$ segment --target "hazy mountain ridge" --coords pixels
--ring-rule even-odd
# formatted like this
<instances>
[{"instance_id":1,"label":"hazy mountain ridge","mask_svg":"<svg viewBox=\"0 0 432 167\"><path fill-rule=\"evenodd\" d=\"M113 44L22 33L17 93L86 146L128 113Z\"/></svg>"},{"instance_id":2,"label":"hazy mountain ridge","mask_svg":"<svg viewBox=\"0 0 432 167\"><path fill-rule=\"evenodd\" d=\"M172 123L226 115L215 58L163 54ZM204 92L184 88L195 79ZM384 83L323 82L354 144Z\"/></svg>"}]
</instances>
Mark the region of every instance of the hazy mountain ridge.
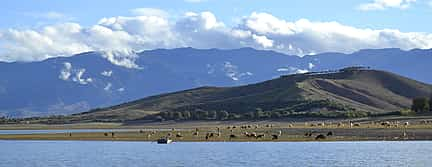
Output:
<instances>
[{"instance_id":1,"label":"hazy mountain ridge","mask_svg":"<svg viewBox=\"0 0 432 167\"><path fill-rule=\"evenodd\" d=\"M128 68L112 62L123 59L110 59L97 52L89 52L70 57L54 58L39 62L17 63L0 63L0 110L4 115L15 116L44 115L61 114L81 112L93 108L113 105L152 95L204 86L236 86L264 81L286 74L311 71L319 71L359 65L369 66L375 69L390 71L405 76L428 83L432 83L432 79L427 70L432 59L432 50L423 50L417 49L406 51L395 49L362 50L351 54L327 53L303 57L291 56L271 51L261 51L248 48L235 49L231 50L209 49L177 48L179 49L161 49L146 51L137 54L136 58L121 63L134 63L140 68Z\"/></svg>"}]
</instances>

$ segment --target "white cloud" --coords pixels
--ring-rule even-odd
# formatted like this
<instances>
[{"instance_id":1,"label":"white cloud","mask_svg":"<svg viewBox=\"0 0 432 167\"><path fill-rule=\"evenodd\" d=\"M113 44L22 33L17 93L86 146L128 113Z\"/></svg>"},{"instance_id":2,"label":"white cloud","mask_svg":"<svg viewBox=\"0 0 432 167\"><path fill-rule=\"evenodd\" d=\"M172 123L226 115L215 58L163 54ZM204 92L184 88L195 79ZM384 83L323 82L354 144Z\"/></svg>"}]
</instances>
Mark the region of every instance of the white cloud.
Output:
<instances>
[{"instance_id":1,"label":"white cloud","mask_svg":"<svg viewBox=\"0 0 432 167\"><path fill-rule=\"evenodd\" d=\"M273 47L273 43L274 41L269 39L265 36L261 36L257 35L254 34L252 37L256 42L262 46L262 47L267 48Z\"/></svg>"},{"instance_id":2,"label":"white cloud","mask_svg":"<svg viewBox=\"0 0 432 167\"><path fill-rule=\"evenodd\" d=\"M138 57L135 53L143 50L159 48L193 47L198 48L222 48L227 49L245 47L272 50L290 54L302 55L326 52L340 52L347 53L367 48L399 48L403 49L422 48L432 48L432 34L415 32L401 32L395 29L378 29L358 28L341 24L337 22L320 22L303 19L295 21L290 21L279 18L267 13L260 13L254 12L250 15L245 17L236 25L228 26L222 22L211 12L203 12L199 13L189 12L180 17L169 19L159 13L165 13L156 9L145 9L141 15L129 17L122 16L103 18L96 24L88 27L83 27L76 23L61 23L34 29L14 29L0 30L0 61L37 61L52 57L66 56L89 51L97 51L114 64L129 68L141 68L134 62ZM140 11L136 9L136 15Z\"/></svg>"},{"instance_id":3,"label":"white cloud","mask_svg":"<svg viewBox=\"0 0 432 167\"><path fill-rule=\"evenodd\" d=\"M113 72L112 70L108 70L110 71L105 71L101 72L101 75L108 77L111 77Z\"/></svg>"},{"instance_id":4,"label":"white cloud","mask_svg":"<svg viewBox=\"0 0 432 167\"><path fill-rule=\"evenodd\" d=\"M76 82L82 85L85 85L93 81L92 78L83 78L83 74L85 73L86 69L80 69L76 70L75 76L72 79L72 81Z\"/></svg>"},{"instance_id":5,"label":"white cloud","mask_svg":"<svg viewBox=\"0 0 432 167\"><path fill-rule=\"evenodd\" d=\"M124 92L125 90L125 88L120 88L116 90L119 92Z\"/></svg>"},{"instance_id":6,"label":"white cloud","mask_svg":"<svg viewBox=\"0 0 432 167\"><path fill-rule=\"evenodd\" d=\"M135 60L139 57L133 52L128 51L130 50L127 50L123 51L123 53L120 51L104 51L102 55L109 61L113 64L116 65L128 68L141 69L143 68L141 67L139 67L135 62Z\"/></svg>"},{"instance_id":7,"label":"white cloud","mask_svg":"<svg viewBox=\"0 0 432 167\"><path fill-rule=\"evenodd\" d=\"M107 83L107 84L104 88L105 91L110 91L112 86L112 84L111 83Z\"/></svg>"},{"instance_id":8,"label":"white cloud","mask_svg":"<svg viewBox=\"0 0 432 167\"><path fill-rule=\"evenodd\" d=\"M282 67L277 69L278 72L288 73L289 74L303 74L308 72L310 71L306 69L302 69L295 67L290 66L288 67Z\"/></svg>"},{"instance_id":9,"label":"white cloud","mask_svg":"<svg viewBox=\"0 0 432 167\"><path fill-rule=\"evenodd\" d=\"M308 63L308 67L310 71L312 69L316 66L312 63Z\"/></svg>"},{"instance_id":10,"label":"white cloud","mask_svg":"<svg viewBox=\"0 0 432 167\"><path fill-rule=\"evenodd\" d=\"M416 2L416 0L374 0L373 2L362 4L358 6L358 9L361 10L365 11L376 10L384 10L388 8L394 8L403 9L407 9L411 4Z\"/></svg>"},{"instance_id":11,"label":"white cloud","mask_svg":"<svg viewBox=\"0 0 432 167\"><path fill-rule=\"evenodd\" d=\"M231 79L235 81L239 81L242 78L247 76L251 76L254 74L250 72L240 72L238 68L239 67L235 65L230 62L227 61L226 63L225 61L222 67L222 71L226 73L224 74Z\"/></svg>"},{"instance_id":12,"label":"white cloud","mask_svg":"<svg viewBox=\"0 0 432 167\"><path fill-rule=\"evenodd\" d=\"M66 81L67 80L69 80L70 75L71 77L72 64L68 62L64 62L63 64L64 66L62 70L60 72L59 78Z\"/></svg>"},{"instance_id":13,"label":"white cloud","mask_svg":"<svg viewBox=\"0 0 432 167\"><path fill-rule=\"evenodd\" d=\"M166 11L154 8L136 8L131 10L131 13L138 16L151 16L164 17L168 17L169 15Z\"/></svg>"},{"instance_id":14,"label":"white cloud","mask_svg":"<svg viewBox=\"0 0 432 167\"><path fill-rule=\"evenodd\" d=\"M28 16L35 18L41 19L58 20L70 20L74 18L69 17L62 13L54 11L49 11L47 12L26 12L22 13L23 15Z\"/></svg>"},{"instance_id":15,"label":"white cloud","mask_svg":"<svg viewBox=\"0 0 432 167\"><path fill-rule=\"evenodd\" d=\"M84 69L73 69L72 64L68 62L64 62L63 64L63 68L61 70L59 75L59 79L66 81L68 81L70 80L74 82L78 83L82 85L85 85L91 82L93 82L93 79L89 77L90 78L83 78L83 74L84 74L86 70ZM71 75L76 74L73 76Z\"/></svg>"}]
</instances>

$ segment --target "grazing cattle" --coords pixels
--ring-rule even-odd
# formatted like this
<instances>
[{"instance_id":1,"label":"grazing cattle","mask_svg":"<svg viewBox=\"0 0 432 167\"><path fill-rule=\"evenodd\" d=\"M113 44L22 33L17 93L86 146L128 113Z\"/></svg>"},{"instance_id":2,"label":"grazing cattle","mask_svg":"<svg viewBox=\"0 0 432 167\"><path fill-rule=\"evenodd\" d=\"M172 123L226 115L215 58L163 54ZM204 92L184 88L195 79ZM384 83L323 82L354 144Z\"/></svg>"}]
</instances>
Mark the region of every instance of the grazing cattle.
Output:
<instances>
[{"instance_id":1,"label":"grazing cattle","mask_svg":"<svg viewBox=\"0 0 432 167\"><path fill-rule=\"evenodd\" d=\"M353 126L356 127L360 127L360 123L354 123Z\"/></svg>"},{"instance_id":2,"label":"grazing cattle","mask_svg":"<svg viewBox=\"0 0 432 167\"><path fill-rule=\"evenodd\" d=\"M193 134L194 136L198 136L199 134L199 132L194 132Z\"/></svg>"},{"instance_id":3,"label":"grazing cattle","mask_svg":"<svg viewBox=\"0 0 432 167\"><path fill-rule=\"evenodd\" d=\"M111 133L112 137L115 137L115 133L113 132Z\"/></svg>"},{"instance_id":4,"label":"grazing cattle","mask_svg":"<svg viewBox=\"0 0 432 167\"><path fill-rule=\"evenodd\" d=\"M237 136L233 134L232 133L229 137L230 139L235 138L237 138Z\"/></svg>"},{"instance_id":5,"label":"grazing cattle","mask_svg":"<svg viewBox=\"0 0 432 167\"><path fill-rule=\"evenodd\" d=\"M265 134L260 134L256 136L256 139L263 138L265 137Z\"/></svg>"},{"instance_id":6,"label":"grazing cattle","mask_svg":"<svg viewBox=\"0 0 432 167\"><path fill-rule=\"evenodd\" d=\"M321 122L323 123L318 123L317 126L325 126L325 123Z\"/></svg>"},{"instance_id":7,"label":"grazing cattle","mask_svg":"<svg viewBox=\"0 0 432 167\"><path fill-rule=\"evenodd\" d=\"M184 136L180 134L182 133L177 133L176 136L178 138L182 138Z\"/></svg>"},{"instance_id":8,"label":"grazing cattle","mask_svg":"<svg viewBox=\"0 0 432 167\"><path fill-rule=\"evenodd\" d=\"M390 127L391 125L392 124L388 121L384 121L386 122L381 122L382 127L383 126Z\"/></svg>"},{"instance_id":9,"label":"grazing cattle","mask_svg":"<svg viewBox=\"0 0 432 167\"><path fill-rule=\"evenodd\" d=\"M320 134L316 136L315 139L316 140L322 140L326 139L326 136L322 134Z\"/></svg>"},{"instance_id":10,"label":"grazing cattle","mask_svg":"<svg viewBox=\"0 0 432 167\"><path fill-rule=\"evenodd\" d=\"M247 137L255 137L258 135L254 132L250 133L246 132L243 134Z\"/></svg>"},{"instance_id":11,"label":"grazing cattle","mask_svg":"<svg viewBox=\"0 0 432 167\"><path fill-rule=\"evenodd\" d=\"M343 127L344 125L344 124L340 122L336 125L339 127Z\"/></svg>"},{"instance_id":12,"label":"grazing cattle","mask_svg":"<svg viewBox=\"0 0 432 167\"><path fill-rule=\"evenodd\" d=\"M409 126L409 122L405 122L404 125L405 126Z\"/></svg>"},{"instance_id":13,"label":"grazing cattle","mask_svg":"<svg viewBox=\"0 0 432 167\"><path fill-rule=\"evenodd\" d=\"M312 132L306 132L304 136L309 137L311 137L312 136Z\"/></svg>"},{"instance_id":14,"label":"grazing cattle","mask_svg":"<svg viewBox=\"0 0 432 167\"><path fill-rule=\"evenodd\" d=\"M139 133L144 133L144 131L143 130L139 130Z\"/></svg>"},{"instance_id":15,"label":"grazing cattle","mask_svg":"<svg viewBox=\"0 0 432 167\"><path fill-rule=\"evenodd\" d=\"M333 136L333 132L331 131L330 130L327 134L327 136Z\"/></svg>"},{"instance_id":16,"label":"grazing cattle","mask_svg":"<svg viewBox=\"0 0 432 167\"><path fill-rule=\"evenodd\" d=\"M108 136L108 133L104 133L104 136Z\"/></svg>"},{"instance_id":17,"label":"grazing cattle","mask_svg":"<svg viewBox=\"0 0 432 167\"><path fill-rule=\"evenodd\" d=\"M293 127L293 124L288 124L288 127L291 128Z\"/></svg>"},{"instance_id":18,"label":"grazing cattle","mask_svg":"<svg viewBox=\"0 0 432 167\"><path fill-rule=\"evenodd\" d=\"M272 136L272 140L276 140L280 137L277 135L273 134Z\"/></svg>"}]
</instances>

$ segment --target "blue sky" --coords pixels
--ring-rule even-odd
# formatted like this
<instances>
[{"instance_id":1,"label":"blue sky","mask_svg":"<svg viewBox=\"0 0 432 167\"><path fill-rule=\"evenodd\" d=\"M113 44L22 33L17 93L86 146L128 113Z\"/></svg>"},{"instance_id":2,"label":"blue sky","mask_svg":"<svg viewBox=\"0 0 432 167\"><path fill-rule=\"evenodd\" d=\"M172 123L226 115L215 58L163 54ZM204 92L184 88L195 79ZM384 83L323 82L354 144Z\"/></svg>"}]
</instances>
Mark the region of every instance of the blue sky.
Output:
<instances>
[{"instance_id":1,"label":"blue sky","mask_svg":"<svg viewBox=\"0 0 432 167\"><path fill-rule=\"evenodd\" d=\"M343 24L363 28L369 28L378 29L389 28L398 29L402 31L411 31L430 32L432 28L432 22L428 21L432 16L432 8L427 0L418 0L407 9L390 9L374 11L361 11L356 8L361 4L372 2L367 0L328 0L324 1L310 0L211 0L193 3L181 0L124 0L120 1L110 0L83 0L65 1L43 0L28 0L24 1L10 1L2 2L0 9L3 13L0 25L1 28L20 27L27 27L36 26L42 23L51 23L58 20L45 19L32 17L32 14L41 14L51 12L61 13L75 21L88 26L94 24L102 17L121 16L126 16L130 15L129 10L136 8L156 8L165 10L176 15L180 15L185 12L190 11L198 12L205 11L210 11L216 15L219 19L228 24L235 21L236 18L248 15L253 12L267 12L284 19L289 20L296 20L304 18L314 21L336 21Z\"/></svg>"},{"instance_id":2,"label":"blue sky","mask_svg":"<svg viewBox=\"0 0 432 167\"><path fill-rule=\"evenodd\" d=\"M432 48L432 0L328 0L324 1L312 0L152 0L81 0L65 1L43 0L28 0L26 1L4 1L0 7L1 14L0 31L0 61L35 61L58 56L68 56L87 51L107 51L127 55L136 51L159 48L193 47L200 48L228 48L251 47L258 49L273 50L289 54L302 55L326 52L337 52L350 53L361 49L394 47L403 49L424 48Z\"/></svg>"}]
</instances>

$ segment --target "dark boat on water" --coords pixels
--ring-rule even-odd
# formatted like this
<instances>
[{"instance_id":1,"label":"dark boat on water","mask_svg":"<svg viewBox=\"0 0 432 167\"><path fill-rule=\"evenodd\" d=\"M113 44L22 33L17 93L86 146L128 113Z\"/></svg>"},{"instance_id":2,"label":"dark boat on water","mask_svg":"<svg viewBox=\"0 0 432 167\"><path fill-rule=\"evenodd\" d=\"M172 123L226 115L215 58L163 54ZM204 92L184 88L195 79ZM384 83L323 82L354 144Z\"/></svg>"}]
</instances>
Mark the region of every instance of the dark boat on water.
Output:
<instances>
[{"instance_id":1,"label":"dark boat on water","mask_svg":"<svg viewBox=\"0 0 432 167\"><path fill-rule=\"evenodd\" d=\"M166 137L165 138L161 138L157 140L157 144L168 144L172 143L172 140Z\"/></svg>"}]
</instances>

